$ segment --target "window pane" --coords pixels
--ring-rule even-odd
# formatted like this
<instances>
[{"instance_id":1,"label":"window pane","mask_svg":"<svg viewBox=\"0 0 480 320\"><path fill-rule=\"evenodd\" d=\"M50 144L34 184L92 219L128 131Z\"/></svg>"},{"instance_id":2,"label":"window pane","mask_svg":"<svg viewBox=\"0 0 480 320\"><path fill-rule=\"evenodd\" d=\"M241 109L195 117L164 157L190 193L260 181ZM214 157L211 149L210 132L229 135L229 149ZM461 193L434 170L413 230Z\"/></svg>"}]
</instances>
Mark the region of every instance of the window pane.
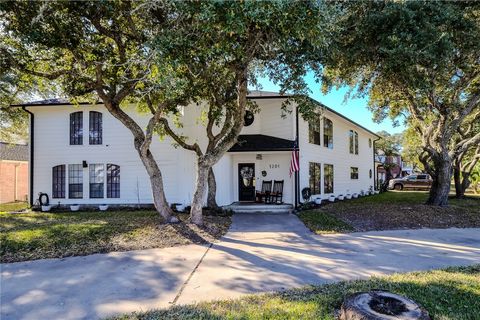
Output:
<instances>
[{"instance_id":1,"label":"window pane","mask_svg":"<svg viewBox=\"0 0 480 320\"><path fill-rule=\"evenodd\" d=\"M320 145L320 119L319 117L317 118L309 121L309 143Z\"/></svg>"},{"instance_id":2,"label":"window pane","mask_svg":"<svg viewBox=\"0 0 480 320\"><path fill-rule=\"evenodd\" d=\"M354 152L354 135L353 130L350 130L349 133L349 151L352 155Z\"/></svg>"},{"instance_id":3,"label":"window pane","mask_svg":"<svg viewBox=\"0 0 480 320\"><path fill-rule=\"evenodd\" d=\"M327 193L333 193L334 191L334 176L333 165L327 164L325 164L324 167L324 192Z\"/></svg>"},{"instance_id":4,"label":"window pane","mask_svg":"<svg viewBox=\"0 0 480 320\"><path fill-rule=\"evenodd\" d=\"M321 194L320 181L321 172L320 171L321 167L320 164L316 163L309 163L309 186L312 192L312 194Z\"/></svg>"},{"instance_id":5,"label":"window pane","mask_svg":"<svg viewBox=\"0 0 480 320\"><path fill-rule=\"evenodd\" d=\"M52 168L52 198L65 198L65 165L59 165Z\"/></svg>"},{"instance_id":6,"label":"window pane","mask_svg":"<svg viewBox=\"0 0 480 320\"><path fill-rule=\"evenodd\" d=\"M104 165L102 164L90 164L89 167L89 172L90 194L90 198L103 198L104 196Z\"/></svg>"},{"instance_id":7,"label":"window pane","mask_svg":"<svg viewBox=\"0 0 480 320\"><path fill-rule=\"evenodd\" d=\"M358 134L359 133L355 132L355 154L358 154L358 146L359 148L358 139Z\"/></svg>"},{"instance_id":8,"label":"window pane","mask_svg":"<svg viewBox=\"0 0 480 320\"><path fill-rule=\"evenodd\" d=\"M333 148L333 125L332 121L326 118L324 118L324 147L327 147L331 149Z\"/></svg>"},{"instance_id":9,"label":"window pane","mask_svg":"<svg viewBox=\"0 0 480 320\"><path fill-rule=\"evenodd\" d=\"M82 164L71 164L68 166L69 182L69 198L83 198L83 169Z\"/></svg>"},{"instance_id":10,"label":"window pane","mask_svg":"<svg viewBox=\"0 0 480 320\"><path fill-rule=\"evenodd\" d=\"M351 167L351 173L350 171L351 177L351 179L358 179L358 168L356 167Z\"/></svg>"},{"instance_id":11,"label":"window pane","mask_svg":"<svg viewBox=\"0 0 480 320\"><path fill-rule=\"evenodd\" d=\"M107 164L107 198L120 198L120 166L113 164Z\"/></svg>"},{"instance_id":12,"label":"window pane","mask_svg":"<svg viewBox=\"0 0 480 320\"><path fill-rule=\"evenodd\" d=\"M83 143L83 112L75 112L70 114L70 145L82 145Z\"/></svg>"},{"instance_id":13,"label":"window pane","mask_svg":"<svg viewBox=\"0 0 480 320\"><path fill-rule=\"evenodd\" d=\"M89 143L92 145L97 145L102 144L102 113L94 111L90 111L89 116Z\"/></svg>"}]
</instances>

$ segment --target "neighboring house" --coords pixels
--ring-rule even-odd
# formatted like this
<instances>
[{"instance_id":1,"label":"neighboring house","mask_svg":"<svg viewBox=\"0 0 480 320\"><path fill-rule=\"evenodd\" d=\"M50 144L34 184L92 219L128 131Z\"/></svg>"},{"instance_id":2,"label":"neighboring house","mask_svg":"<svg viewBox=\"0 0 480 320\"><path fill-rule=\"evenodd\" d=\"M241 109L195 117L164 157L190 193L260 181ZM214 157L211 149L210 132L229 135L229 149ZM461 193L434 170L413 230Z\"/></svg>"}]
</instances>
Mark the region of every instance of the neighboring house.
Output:
<instances>
[{"instance_id":1,"label":"neighboring house","mask_svg":"<svg viewBox=\"0 0 480 320\"><path fill-rule=\"evenodd\" d=\"M390 164L394 163L396 165L390 169L393 178L398 178L406 176L412 174L416 172L422 172L415 169L411 164L405 163L402 159L400 155L392 156L386 156L381 154L375 156L376 167L377 175L376 173L377 181L377 185L383 183L386 179L386 170L383 164Z\"/></svg>"},{"instance_id":2,"label":"neighboring house","mask_svg":"<svg viewBox=\"0 0 480 320\"><path fill-rule=\"evenodd\" d=\"M297 115L295 103L290 106L291 112L284 112L281 108L282 102L289 97L269 92L253 91L248 97L259 105L259 113L247 113L246 123L236 144L214 167L217 180L217 202L221 205L227 205L237 201L255 201L255 189L261 189L262 180L284 180L284 202L292 204L301 202L300 190L310 186L315 197L327 198L327 196L366 191L373 187L375 179L374 174L373 142L377 135L334 111L318 103L320 114L318 120L310 124ZM51 204L152 204L152 193L148 176L133 146L133 138L130 132L101 105L82 104L75 106L59 99L17 105L31 113L31 140L33 163L32 190L34 201L40 192L48 193ZM194 192L196 156L193 152L174 147L170 138L154 139L151 149L162 171L167 200L171 203L190 204ZM202 146L206 143L205 130L198 120L202 107L188 106L188 113L182 116L183 128L176 130L186 136L193 138ZM300 171L290 177L289 171L295 140L298 135L298 142ZM145 127L149 117L135 113L132 107L125 110L141 125ZM252 179L243 179L241 175L250 172ZM243 183L247 180L251 181L250 186Z\"/></svg>"},{"instance_id":3,"label":"neighboring house","mask_svg":"<svg viewBox=\"0 0 480 320\"><path fill-rule=\"evenodd\" d=\"M0 203L5 203L17 201L26 201L28 194L28 170L29 148L27 145L15 144L11 144L0 142Z\"/></svg>"}]
</instances>

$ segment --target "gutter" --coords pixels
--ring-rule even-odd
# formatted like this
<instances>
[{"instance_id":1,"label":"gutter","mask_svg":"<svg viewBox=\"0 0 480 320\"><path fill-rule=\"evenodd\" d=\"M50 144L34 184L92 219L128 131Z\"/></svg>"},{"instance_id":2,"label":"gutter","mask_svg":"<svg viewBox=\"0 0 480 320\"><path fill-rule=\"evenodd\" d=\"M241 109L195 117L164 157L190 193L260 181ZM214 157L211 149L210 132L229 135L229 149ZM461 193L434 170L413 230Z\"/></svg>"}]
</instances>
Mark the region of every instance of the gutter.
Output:
<instances>
[{"instance_id":1,"label":"gutter","mask_svg":"<svg viewBox=\"0 0 480 320\"><path fill-rule=\"evenodd\" d=\"M30 206L33 206L33 194L34 172L34 114L28 110L27 111L26 106L22 106L22 110L26 112L30 115L30 145L29 143L30 148L29 157L30 155L29 164L29 202Z\"/></svg>"}]
</instances>

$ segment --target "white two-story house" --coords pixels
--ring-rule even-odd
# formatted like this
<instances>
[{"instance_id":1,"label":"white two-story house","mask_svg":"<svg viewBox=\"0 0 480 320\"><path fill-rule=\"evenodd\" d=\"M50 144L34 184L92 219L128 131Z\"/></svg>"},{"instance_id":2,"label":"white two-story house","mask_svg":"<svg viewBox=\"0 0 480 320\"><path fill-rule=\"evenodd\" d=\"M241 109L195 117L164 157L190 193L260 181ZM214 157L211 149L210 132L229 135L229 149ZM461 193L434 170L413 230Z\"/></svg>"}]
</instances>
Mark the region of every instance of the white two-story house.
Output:
<instances>
[{"instance_id":1,"label":"white two-story house","mask_svg":"<svg viewBox=\"0 0 480 320\"><path fill-rule=\"evenodd\" d=\"M248 96L258 104L258 112L247 114L244 127L236 145L230 149L214 167L217 183L217 201L221 206L240 201L255 201L255 191L260 189L263 181L283 181L283 202L295 205L302 201L301 190L308 186L312 192L312 199L366 191L374 187L374 140L378 138L376 134L338 113L319 103L318 121L307 122L298 114L295 103L290 106L292 112L282 112L281 105L288 96L267 92L254 91ZM18 105L30 114L30 201L35 204L39 193L47 193L52 205L66 205L70 204L91 205L105 204L116 205L144 205L153 203L152 192L147 174L133 146L133 138L130 132L101 105L82 104L75 106L65 101L56 99ZM196 157L194 153L174 146L170 138L154 139L151 148L163 174L166 197L170 203L190 204L194 191ZM202 145L206 142L205 129L198 119L200 111L198 106L186 106L191 109L181 119L184 125L179 131ZM290 176L290 164L296 139L298 139L299 171ZM126 110L142 126L146 126L149 117L137 113L133 107ZM251 179L242 179L243 172L250 172Z\"/></svg>"}]
</instances>

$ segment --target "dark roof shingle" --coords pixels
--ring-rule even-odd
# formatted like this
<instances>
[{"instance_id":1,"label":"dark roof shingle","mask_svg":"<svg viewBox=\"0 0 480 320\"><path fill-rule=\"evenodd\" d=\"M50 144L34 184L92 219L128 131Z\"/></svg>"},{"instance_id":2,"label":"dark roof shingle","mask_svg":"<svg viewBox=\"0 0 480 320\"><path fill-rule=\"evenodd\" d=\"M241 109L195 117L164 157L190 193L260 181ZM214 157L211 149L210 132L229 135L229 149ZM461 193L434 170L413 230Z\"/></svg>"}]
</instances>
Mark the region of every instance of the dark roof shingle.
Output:
<instances>
[{"instance_id":1,"label":"dark roof shingle","mask_svg":"<svg viewBox=\"0 0 480 320\"><path fill-rule=\"evenodd\" d=\"M293 150L294 145L294 141L265 135L257 134L253 134L249 135L240 135L237 140L237 142L228 152L245 152L268 151L288 151Z\"/></svg>"},{"instance_id":2,"label":"dark roof shingle","mask_svg":"<svg viewBox=\"0 0 480 320\"><path fill-rule=\"evenodd\" d=\"M29 159L29 150L28 145L15 144L11 144L2 142L0 142L0 158L1 160L24 161L28 161Z\"/></svg>"}]
</instances>

